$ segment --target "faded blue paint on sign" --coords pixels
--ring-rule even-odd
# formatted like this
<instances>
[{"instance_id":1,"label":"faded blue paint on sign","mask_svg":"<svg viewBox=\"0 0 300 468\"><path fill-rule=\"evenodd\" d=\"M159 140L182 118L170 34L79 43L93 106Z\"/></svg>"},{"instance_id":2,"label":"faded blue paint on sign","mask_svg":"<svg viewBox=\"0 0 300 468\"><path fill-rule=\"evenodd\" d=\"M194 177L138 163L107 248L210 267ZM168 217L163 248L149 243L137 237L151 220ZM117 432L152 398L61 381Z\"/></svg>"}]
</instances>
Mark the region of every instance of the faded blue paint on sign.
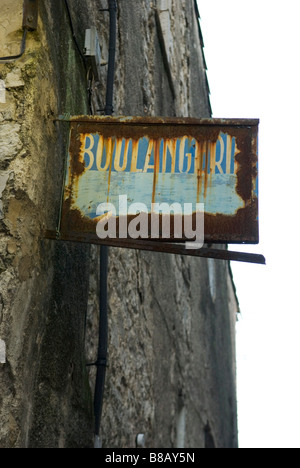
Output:
<instances>
[{"instance_id":1,"label":"faded blue paint on sign","mask_svg":"<svg viewBox=\"0 0 300 468\"><path fill-rule=\"evenodd\" d=\"M60 227L65 236L74 235L95 240L95 226L99 223L98 218L105 220L107 216L119 217L119 223L123 222L124 210L119 197L126 201L129 214L133 220L138 212L159 213L161 218L172 205L173 215L182 215L185 221L190 216L185 209L186 204L192 207L192 219L196 218L195 214L204 208L206 242L258 242L258 120L188 119L178 119L127 117L122 118L82 116L71 118L71 133L68 164L66 175ZM100 211L99 205L103 205L103 215ZM104 208L110 204L110 209ZM163 204L168 207L162 209Z\"/></svg>"},{"instance_id":2,"label":"faded blue paint on sign","mask_svg":"<svg viewBox=\"0 0 300 468\"><path fill-rule=\"evenodd\" d=\"M200 203L205 203L205 211L212 214L222 213L230 215L235 213L238 209L243 207L243 201L236 193L236 175L235 171L236 139L227 134L221 132L216 143L207 142L201 144L194 139L187 136L181 138L155 141L145 137L135 141L131 139L105 138L99 134L85 134L81 136L82 143L81 158L84 162L85 170L79 179L78 194L76 201L76 207L86 216L92 218L96 217L96 210L99 203L103 201L114 204L117 208L119 195L126 194L130 203L138 202L143 203L151 210L151 203Z\"/></svg>"}]
</instances>

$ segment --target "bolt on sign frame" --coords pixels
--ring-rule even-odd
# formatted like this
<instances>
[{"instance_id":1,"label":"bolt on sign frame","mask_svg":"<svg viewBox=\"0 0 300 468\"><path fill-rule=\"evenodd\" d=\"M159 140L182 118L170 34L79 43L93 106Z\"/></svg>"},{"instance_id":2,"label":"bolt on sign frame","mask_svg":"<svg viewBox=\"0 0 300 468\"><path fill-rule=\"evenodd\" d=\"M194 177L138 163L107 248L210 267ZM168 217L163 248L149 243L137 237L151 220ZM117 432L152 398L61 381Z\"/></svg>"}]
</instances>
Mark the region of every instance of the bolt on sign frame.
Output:
<instances>
[{"instance_id":1,"label":"bolt on sign frame","mask_svg":"<svg viewBox=\"0 0 300 468\"><path fill-rule=\"evenodd\" d=\"M197 249L185 251L185 246L179 244L188 240L184 235L179 239L175 234L176 217L181 216L183 226L185 216L191 216L194 227L197 204L204 204L204 243L230 244L257 244L259 240L258 211L258 129L259 121L255 119L200 119L180 118L110 117L63 117L59 119L70 123L70 142L65 174L60 218L56 237L60 239L103 244L122 247L203 256L218 258L239 260L235 254L214 249ZM119 228L124 212L119 211L119 196L126 197L128 204L142 203L147 209L147 218L153 213L153 207L164 203L171 207L189 205L194 208L189 215L172 208L170 237L164 238L161 231L158 239L152 239L150 229L142 239L132 239L129 235L118 236ZM99 239L96 233L96 226L107 213L100 215L96 208L103 203L115 205L116 233L115 238ZM241 254L241 261L264 263L264 257L250 254ZM127 224L142 213L134 213L126 212ZM158 214L161 228L164 214L161 210Z\"/></svg>"}]
</instances>

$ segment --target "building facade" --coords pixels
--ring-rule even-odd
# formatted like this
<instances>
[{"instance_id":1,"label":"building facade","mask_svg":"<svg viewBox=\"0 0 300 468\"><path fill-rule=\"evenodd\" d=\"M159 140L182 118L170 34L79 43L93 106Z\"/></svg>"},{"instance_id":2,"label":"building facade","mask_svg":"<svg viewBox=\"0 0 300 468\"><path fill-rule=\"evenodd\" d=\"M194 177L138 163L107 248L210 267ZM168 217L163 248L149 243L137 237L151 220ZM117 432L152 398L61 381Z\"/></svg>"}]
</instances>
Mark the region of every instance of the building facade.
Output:
<instances>
[{"instance_id":1,"label":"building facade","mask_svg":"<svg viewBox=\"0 0 300 468\"><path fill-rule=\"evenodd\" d=\"M96 360L98 341L99 290L99 247L51 240L45 238L45 230L56 228L60 205L64 166L68 145L68 124L57 120L61 114L79 115L102 114L105 107L109 45L109 20L107 0L54 0L40 3L37 29L23 34L23 0L1 0L0 41L0 368L0 448L80 448L93 447L93 398L95 369L86 365ZM109 253L108 298L108 358L101 425L102 447L117 448L135 447L137 434L145 434L146 447L165 448L237 448L236 372L235 359L235 324L238 307L230 269L227 262L110 248ZM114 83L114 115L211 117L202 39L196 2L192 0L118 0L116 67ZM85 30L96 27L101 49L101 62L95 74L84 57Z\"/></svg>"}]
</instances>

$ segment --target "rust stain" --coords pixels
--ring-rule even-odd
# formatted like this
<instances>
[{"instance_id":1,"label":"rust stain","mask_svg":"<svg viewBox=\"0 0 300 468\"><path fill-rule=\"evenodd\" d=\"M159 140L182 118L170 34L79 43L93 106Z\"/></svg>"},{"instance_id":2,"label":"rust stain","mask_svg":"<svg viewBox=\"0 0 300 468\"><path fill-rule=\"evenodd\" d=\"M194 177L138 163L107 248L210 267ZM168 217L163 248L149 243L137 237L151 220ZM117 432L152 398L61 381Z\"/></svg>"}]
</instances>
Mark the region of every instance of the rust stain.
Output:
<instances>
[{"instance_id":1,"label":"rust stain","mask_svg":"<svg viewBox=\"0 0 300 468\"><path fill-rule=\"evenodd\" d=\"M80 148L79 157L77 161L75 157L72 160L72 168L74 173L78 176L82 175L85 171L85 167L84 156L83 157L84 152L86 135L85 134L81 134L80 136L79 134L80 144Z\"/></svg>"},{"instance_id":2,"label":"rust stain","mask_svg":"<svg viewBox=\"0 0 300 468\"><path fill-rule=\"evenodd\" d=\"M239 210L234 216L226 215L212 215L205 213L205 243L241 243L241 235L248 238L248 243L256 243L258 235L258 223L256 217L256 212L257 206L253 205ZM87 235L90 242L98 244L99 240L96 233L96 229L97 223L107 221L104 216L93 219L83 216L79 210L71 208L71 200L69 199L64 202L63 209L63 219L60 232L64 236L71 234L75 235L81 234L85 239ZM184 242L188 240L190 241L194 239L186 239L184 235L184 220L182 216L170 214L171 237L167 239L159 238L162 240L169 241ZM145 239L151 239L151 214L143 213L138 215L139 217L144 216L146 221L148 217L148 237ZM175 229L181 222L183 236L179 241L174 234ZM159 229L160 235L162 235L163 214L159 213ZM192 213L192 226L195 231L196 225L196 214ZM116 217L116 230L119 231L119 226L122 221L120 217ZM128 224L137 216L128 214L127 219Z\"/></svg>"},{"instance_id":3,"label":"rust stain","mask_svg":"<svg viewBox=\"0 0 300 468\"><path fill-rule=\"evenodd\" d=\"M172 157L171 171L175 173L175 156L177 139L184 137L190 137L195 139L195 172L197 176L197 204L203 192L206 199L212 181L212 176L216 170L216 146L221 131L231 137L227 141L227 155L231 145L231 141L234 137L236 141L236 149L234 157L234 172L237 178L236 187L236 192L244 203L244 208L239 209L235 214L230 216L221 214L213 215L205 213L205 242L213 243L258 242L258 200L254 194L255 184L257 180L257 129L258 121L249 121L231 120L230 125L221 120L169 119L156 119L134 118L124 121L111 118L81 118L71 120L71 133L69 153L70 157L68 176L66 183L62 213L61 231L66 235L70 232L76 232L91 233L91 238L97 243L95 228L97 221L83 216L74 204L78 194L78 186L80 178L87 169L85 165L84 156L86 149L87 136L101 133L96 158L96 163L98 170L104 170L109 168L107 195L107 202L109 198L114 147L115 151L115 162L121 170L126 170L127 158L130 144L132 144L132 156L131 169L135 172L143 172L137 166L138 145L140 138L148 137L149 143L146 159L149 169L152 149L154 147L154 165L152 203L155 203L157 182L160 166L166 168L168 158ZM125 142L124 159L121 166L120 156L124 138ZM162 139L164 143L162 159L160 163L160 146ZM106 155L105 167L101 167L102 159L104 151ZM230 163L229 157L226 162L227 171Z\"/></svg>"},{"instance_id":4,"label":"rust stain","mask_svg":"<svg viewBox=\"0 0 300 468\"><path fill-rule=\"evenodd\" d=\"M205 199L207 195L208 181L208 171L209 159L210 141L206 141L205 148L205 184L204 193L204 197Z\"/></svg>"},{"instance_id":5,"label":"rust stain","mask_svg":"<svg viewBox=\"0 0 300 468\"><path fill-rule=\"evenodd\" d=\"M153 139L157 138L157 128L159 127L160 138L180 138L190 133L200 141L210 140L216 142L221 128L222 129L233 136L240 134L240 130L258 125L259 121L255 119L196 119L192 118L134 117L128 117L120 118L95 116L95 117L80 116L71 118L71 125L78 125L78 131L83 132L85 128L88 128L88 133L92 133L93 125L96 133L101 125L101 133L105 136L110 136L117 128L119 137L126 138L134 137L137 139L144 137L146 132Z\"/></svg>"},{"instance_id":6,"label":"rust stain","mask_svg":"<svg viewBox=\"0 0 300 468\"><path fill-rule=\"evenodd\" d=\"M238 142L238 148L239 152L235 155L236 169L237 179L236 192L243 200L247 205L251 201L253 192L253 186L254 182L257 178L258 173L257 169L257 165L258 159L256 154L252 153L253 146L251 141L244 139L240 139Z\"/></svg>"},{"instance_id":7,"label":"rust stain","mask_svg":"<svg viewBox=\"0 0 300 468\"><path fill-rule=\"evenodd\" d=\"M129 147L130 142L128 138L126 141L125 139L125 156L127 159L128 155Z\"/></svg>"},{"instance_id":8,"label":"rust stain","mask_svg":"<svg viewBox=\"0 0 300 468\"><path fill-rule=\"evenodd\" d=\"M147 172L148 170L153 168L154 170L154 166L150 165L150 162L153 148L154 144L154 141L151 139L150 138L147 150L146 159L145 161L144 172Z\"/></svg>"},{"instance_id":9,"label":"rust stain","mask_svg":"<svg viewBox=\"0 0 300 468\"><path fill-rule=\"evenodd\" d=\"M215 174L215 170L216 156L216 143L211 143L210 146L210 174Z\"/></svg>"},{"instance_id":10,"label":"rust stain","mask_svg":"<svg viewBox=\"0 0 300 468\"><path fill-rule=\"evenodd\" d=\"M116 169L120 171L121 172L125 171L125 170L127 166L127 162L128 152L129 143L128 141L127 149L127 151L125 146L125 149L124 158L122 166L120 164L121 153L123 142L124 141L120 138L116 138L116 148L115 163Z\"/></svg>"},{"instance_id":11,"label":"rust stain","mask_svg":"<svg viewBox=\"0 0 300 468\"><path fill-rule=\"evenodd\" d=\"M99 142L96 157L96 163L97 169L98 171L102 171L102 162L104 151L103 152L104 146L104 138L101 134L99 137Z\"/></svg>"},{"instance_id":12,"label":"rust stain","mask_svg":"<svg viewBox=\"0 0 300 468\"><path fill-rule=\"evenodd\" d=\"M70 158L69 163L70 167L68 179L68 196L72 198L76 197L78 195L79 183L79 179L81 175L85 172L85 166L83 156L85 141L85 135L75 135L73 136L71 131L71 143L69 152ZM76 153L80 156L77 158L72 156Z\"/></svg>"},{"instance_id":13,"label":"rust stain","mask_svg":"<svg viewBox=\"0 0 300 468\"><path fill-rule=\"evenodd\" d=\"M109 200L110 184L111 180L111 176L113 157L113 140L112 138L108 138L106 145L107 157L107 161L109 161L109 173L108 180L107 199L107 204Z\"/></svg>"},{"instance_id":14,"label":"rust stain","mask_svg":"<svg viewBox=\"0 0 300 468\"><path fill-rule=\"evenodd\" d=\"M202 190L203 162L203 143L201 143L196 140L196 146L195 157L196 161L195 162L197 169L197 203L199 203Z\"/></svg>"},{"instance_id":15,"label":"rust stain","mask_svg":"<svg viewBox=\"0 0 300 468\"><path fill-rule=\"evenodd\" d=\"M142 169L138 169L137 167L138 153L139 140L137 139L132 139L132 156L131 171L136 173L138 172L142 172Z\"/></svg>"},{"instance_id":16,"label":"rust stain","mask_svg":"<svg viewBox=\"0 0 300 468\"><path fill-rule=\"evenodd\" d=\"M157 181L159 172L160 156L160 144L161 140L154 139L154 167L153 184L152 197L152 201L153 205L155 203L156 189Z\"/></svg>"}]
</instances>

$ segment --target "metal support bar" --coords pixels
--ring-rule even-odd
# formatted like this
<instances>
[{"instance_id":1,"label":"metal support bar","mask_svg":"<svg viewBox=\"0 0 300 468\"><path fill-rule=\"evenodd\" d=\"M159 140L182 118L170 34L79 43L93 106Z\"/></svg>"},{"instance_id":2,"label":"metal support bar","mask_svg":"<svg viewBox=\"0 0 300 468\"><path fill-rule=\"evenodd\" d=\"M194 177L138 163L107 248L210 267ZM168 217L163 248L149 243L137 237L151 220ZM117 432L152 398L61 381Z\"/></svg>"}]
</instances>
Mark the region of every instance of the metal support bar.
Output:
<instances>
[{"instance_id":1,"label":"metal support bar","mask_svg":"<svg viewBox=\"0 0 300 468\"><path fill-rule=\"evenodd\" d=\"M23 29L25 29L29 31L34 31L37 29L38 25L38 0L24 0L23 5Z\"/></svg>"},{"instance_id":2,"label":"metal support bar","mask_svg":"<svg viewBox=\"0 0 300 468\"><path fill-rule=\"evenodd\" d=\"M212 258L218 260L233 261L265 265L266 261L265 257L261 254L257 254L224 250L211 248L191 249L186 249L185 244L177 244L166 242L143 240L111 239L103 240L99 239L99 244L128 249L150 251L171 254L205 258ZM86 242L84 239L75 236L71 238L58 235L56 231L45 231L45 237L49 239L65 241Z\"/></svg>"},{"instance_id":3,"label":"metal support bar","mask_svg":"<svg viewBox=\"0 0 300 468\"><path fill-rule=\"evenodd\" d=\"M124 242L119 240L115 241L112 239L108 239L107 245L131 249L148 251L187 256L206 258L212 258L218 260L233 261L265 265L266 261L263 255L217 249L210 248L192 249L186 249L185 244L176 244L165 242L145 241L141 240L139 241L135 240L134 242L125 240Z\"/></svg>"}]
</instances>

